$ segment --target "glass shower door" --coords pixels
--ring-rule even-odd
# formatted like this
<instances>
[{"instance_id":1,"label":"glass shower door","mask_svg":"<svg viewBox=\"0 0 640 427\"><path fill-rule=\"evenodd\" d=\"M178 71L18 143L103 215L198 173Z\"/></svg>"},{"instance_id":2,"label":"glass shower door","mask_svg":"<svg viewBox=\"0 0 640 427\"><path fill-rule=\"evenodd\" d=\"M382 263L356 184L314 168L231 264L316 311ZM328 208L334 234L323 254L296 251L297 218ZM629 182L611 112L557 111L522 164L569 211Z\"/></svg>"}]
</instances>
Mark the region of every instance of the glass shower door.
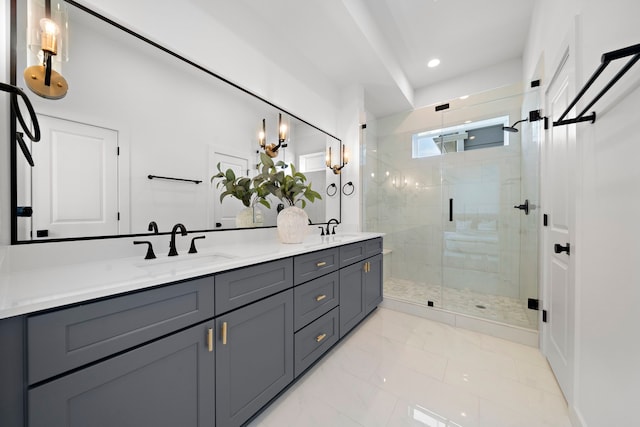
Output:
<instances>
[{"instance_id":1,"label":"glass shower door","mask_svg":"<svg viewBox=\"0 0 640 427\"><path fill-rule=\"evenodd\" d=\"M520 298L520 214L513 206L520 204L520 146L513 145L466 151L444 156L442 173L443 203L445 207L443 214L442 253L442 309L518 326L529 327L528 316Z\"/></svg>"}]
</instances>

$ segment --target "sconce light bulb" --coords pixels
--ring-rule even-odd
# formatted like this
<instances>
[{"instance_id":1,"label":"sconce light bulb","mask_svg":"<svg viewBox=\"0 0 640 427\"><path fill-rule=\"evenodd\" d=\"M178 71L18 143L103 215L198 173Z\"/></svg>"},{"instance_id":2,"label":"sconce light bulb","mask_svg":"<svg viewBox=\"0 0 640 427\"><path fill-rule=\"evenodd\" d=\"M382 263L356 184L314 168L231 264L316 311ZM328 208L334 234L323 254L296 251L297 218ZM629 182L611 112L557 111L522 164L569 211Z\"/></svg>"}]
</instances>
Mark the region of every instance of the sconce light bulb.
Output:
<instances>
[{"instance_id":1,"label":"sconce light bulb","mask_svg":"<svg viewBox=\"0 0 640 427\"><path fill-rule=\"evenodd\" d=\"M372 172L371 175L372 179L373 178L375 177L375 173Z\"/></svg>"},{"instance_id":2,"label":"sconce light bulb","mask_svg":"<svg viewBox=\"0 0 640 427\"><path fill-rule=\"evenodd\" d=\"M391 174L390 173L389 171L386 171L386 175L387 177Z\"/></svg>"},{"instance_id":3,"label":"sconce light bulb","mask_svg":"<svg viewBox=\"0 0 640 427\"><path fill-rule=\"evenodd\" d=\"M41 47L43 51L48 52L53 55L57 55L57 46L59 31L59 29L56 23L50 19L46 18L40 19L40 24L42 32L41 39Z\"/></svg>"},{"instance_id":4,"label":"sconce light bulb","mask_svg":"<svg viewBox=\"0 0 640 427\"><path fill-rule=\"evenodd\" d=\"M265 139L265 135L264 131L260 131L258 135L259 140L261 144L263 143Z\"/></svg>"}]
</instances>

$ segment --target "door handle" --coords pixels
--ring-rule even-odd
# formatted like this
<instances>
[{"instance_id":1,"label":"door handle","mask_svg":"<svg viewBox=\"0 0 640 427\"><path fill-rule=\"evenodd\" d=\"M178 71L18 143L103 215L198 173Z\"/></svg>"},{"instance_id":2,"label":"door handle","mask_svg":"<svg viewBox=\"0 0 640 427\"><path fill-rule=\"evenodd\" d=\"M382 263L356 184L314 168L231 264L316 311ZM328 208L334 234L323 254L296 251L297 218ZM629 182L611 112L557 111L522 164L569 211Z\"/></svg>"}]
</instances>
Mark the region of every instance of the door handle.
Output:
<instances>
[{"instance_id":1,"label":"door handle","mask_svg":"<svg viewBox=\"0 0 640 427\"><path fill-rule=\"evenodd\" d=\"M567 255L570 255L570 243L566 243L566 246L562 246L561 244L557 244L557 242L554 246L554 252L557 254L559 254L566 251Z\"/></svg>"},{"instance_id":2,"label":"door handle","mask_svg":"<svg viewBox=\"0 0 640 427\"><path fill-rule=\"evenodd\" d=\"M208 350L209 352L213 352L213 330L212 328L208 328L207 337L207 344Z\"/></svg>"},{"instance_id":3,"label":"door handle","mask_svg":"<svg viewBox=\"0 0 640 427\"><path fill-rule=\"evenodd\" d=\"M525 214L525 215L529 215L530 209L529 201L527 198L524 203L524 204L514 206L514 208L522 210L524 210Z\"/></svg>"},{"instance_id":4,"label":"door handle","mask_svg":"<svg viewBox=\"0 0 640 427\"><path fill-rule=\"evenodd\" d=\"M227 344L227 337L228 327L227 322L223 322L222 325L222 344L225 345Z\"/></svg>"}]
</instances>

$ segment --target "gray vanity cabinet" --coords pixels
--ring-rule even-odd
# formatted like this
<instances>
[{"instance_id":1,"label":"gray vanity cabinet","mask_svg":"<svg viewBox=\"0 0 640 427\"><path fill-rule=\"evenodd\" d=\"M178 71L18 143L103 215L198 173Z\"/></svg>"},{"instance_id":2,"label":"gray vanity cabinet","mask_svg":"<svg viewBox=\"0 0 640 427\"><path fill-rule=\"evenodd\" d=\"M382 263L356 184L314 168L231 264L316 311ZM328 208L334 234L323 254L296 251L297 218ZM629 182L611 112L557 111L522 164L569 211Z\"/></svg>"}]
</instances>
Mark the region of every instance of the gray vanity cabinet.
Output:
<instances>
[{"instance_id":1,"label":"gray vanity cabinet","mask_svg":"<svg viewBox=\"0 0 640 427\"><path fill-rule=\"evenodd\" d=\"M383 257L382 253L367 259L368 265L364 274L364 292L365 314L367 314L374 310L383 300L383 292L382 269Z\"/></svg>"},{"instance_id":2,"label":"gray vanity cabinet","mask_svg":"<svg viewBox=\"0 0 640 427\"><path fill-rule=\"evenodd\" d=\"M216 427L240 426L273 398L293 380L293 289L285 291L216 318L217 335L216 352Z\"/></svg>"},{"instance_id":3,"label":"gray vanity cabinet","mask_svg":"<svg viewBox=\"0 0 640 427\"><path fill-rule=\"evenodd\" d=\"M359 323L382 301L382 257L380 253L383 239L379 238L340 247L340 260L341 266L348 265L340 269L340 339L344 336Z\"/></svg>"},{"instance_id":4,"label":"gray vanity cabinet","mask_svg":"<svg viewBox=\"0 0 640 427\"><path fill-rule=\"evenodd\" d=\"M355 264L345 267L340 270L340 308L339 312L340 320L340 338L343 337L365 317L364 286L364 274L365 262L362 261Z\"/></svg>"},{"instance_id":5,"label":"gray vanity cabinet","mask_svg":"<svg viewBox=\"0 0 640 427\"><path fill-rule=\"evenodd\" d=\"M110 297L25 315L0 321L0 420L2 426L54 427L63 426L119 427L135 426L172 427L227 427L243 425L307 370L382 301L382 239L377 238L342 246L329 248Z\"/></svg>"},{"instance_id":6,"label":"gray vanity cabinet","mask_svg":"<svg viewBox=\"0 0 640 427\"><path fill-rule=\"evenodd\" d=\"M214 276L210 275L152 289L31 316L27 317L28 375L29 384L33 384L134 347L184 328L214 317Z\"/></svg>"},{"instance_id":7,"label":"gray vanity cabinet","mask_svg":"<svg viewBox=\"0 0 640 427\"><path fill-rule=\"evenodd\" d=\"M79 426L104 427L138 427L143 426L166 427L214 427L214 354L207 341L214 325L213 321L200 324L117 356L28 390L28 427L56 427Z\"/></svg>"}]
</instances>

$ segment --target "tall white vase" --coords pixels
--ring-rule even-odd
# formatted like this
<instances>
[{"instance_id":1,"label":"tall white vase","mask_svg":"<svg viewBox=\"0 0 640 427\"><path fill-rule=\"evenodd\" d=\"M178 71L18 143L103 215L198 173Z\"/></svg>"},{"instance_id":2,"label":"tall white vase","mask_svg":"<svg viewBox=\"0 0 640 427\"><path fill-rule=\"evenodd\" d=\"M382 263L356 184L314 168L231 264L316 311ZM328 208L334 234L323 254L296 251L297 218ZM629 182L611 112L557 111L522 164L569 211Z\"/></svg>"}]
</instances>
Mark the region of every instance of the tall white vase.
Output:
<instances>
[{"instance_id":1,"label":"tall white vase","mask_svg":"<svg viewBox=\"0 0 640 427\"><path fill-rule=\"evenodd\" d=\"M277 217L277 227L279 239L283 243L302 243L308 232L308 216L304 210L294 206L290 206L282 210Z\"/></svg>"}]
</instances>

